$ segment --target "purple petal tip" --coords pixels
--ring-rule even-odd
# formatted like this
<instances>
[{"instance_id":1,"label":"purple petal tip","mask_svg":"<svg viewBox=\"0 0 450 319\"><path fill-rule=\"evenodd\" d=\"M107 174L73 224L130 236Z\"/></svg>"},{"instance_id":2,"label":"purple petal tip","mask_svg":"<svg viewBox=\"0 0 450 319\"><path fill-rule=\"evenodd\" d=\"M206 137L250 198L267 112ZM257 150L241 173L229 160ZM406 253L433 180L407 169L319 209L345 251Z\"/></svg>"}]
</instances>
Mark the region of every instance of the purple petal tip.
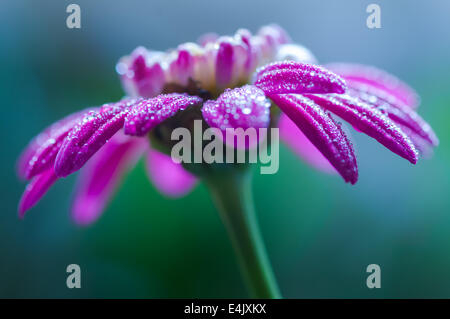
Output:
<instances>
[{"instance_id":1,"label":"purple petal tip","mask_svg":"<svg viewBox=\"0 0 450 319\"><path fill-rule=\"evenodd\" d=\"M57 177L52 169L44 172L39 175L35 176L27 186L23 194L19 203L18 210L18 214L19 218L23 219L26 212L34 206L46 193L53 184L57 181Z\"/></svg>"},{"instance_id":2,"label":"purple petal tip","mask_svg":"<svg viewBox=\"0 0 450 319\"><path fill-rule=\"evenodd\" d=\"M345 81L337 75L321 67L314 65L290 61L273 63L263 67L257 71L256 80L255 85L261 89L267 94L283 94L294 93L298 94L309 93L319 94L326 93L344 93L347 87Z\"/></svg>"},{"instance_id":3,"label":"purple petal tip","mask_svg":"<svg viewBox=\"0 0 450 319\"><path fill-rule=\"evenodd\" d=\"M272 95L270 96L280 108L297 126L305 135L329 161L344 179L347 183L356 184L358 177L358 171L356 159L352 145L338 124L333 120L334 119L312 100L300 95L294 95Z\"/></svg>"}]
</instances>

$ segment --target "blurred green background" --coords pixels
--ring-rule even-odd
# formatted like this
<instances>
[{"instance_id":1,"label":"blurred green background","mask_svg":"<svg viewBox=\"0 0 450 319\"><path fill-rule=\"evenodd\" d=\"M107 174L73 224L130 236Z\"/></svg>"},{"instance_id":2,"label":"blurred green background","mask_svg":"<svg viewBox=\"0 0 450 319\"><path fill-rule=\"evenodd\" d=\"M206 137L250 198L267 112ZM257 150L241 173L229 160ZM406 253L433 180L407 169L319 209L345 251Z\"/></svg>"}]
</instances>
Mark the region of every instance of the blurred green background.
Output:
<instances>
[{"instance_id":1,"label":"blurred green background","mask_svg":"<svg viewBox=\"0 0 450 319\"><path fill-rule=\"evenodd\" d=\"M228 35L243 26L255 32L262 25L275 22L283 26L294 40L309 47L322 62L347 61L371 64L385 69L410 83L422 97L421 115L433 126L441 142L432 159L422 160L415 166L389 152L373 140L356 132L352 134L359 161L360 179L356 186L347 185L338 177L317 172L299 160L286 147L281 150L280 171L274 175L254 175L254 193L260 224L274 269L285 297L388 298L450 298L450 292L450 76L450 1L298 1L223 1L197 0L108 1L104 0L42 1L3 0L0 5L0 90L2 113L0 126L2 146L1 171L0 256L0 297L121 297L125 298L194 297L247 297L226 233L203 184L185 198L174 200L163 198L148 181L142 162L130 173L102 218L90 228L79 228L70 221L69 211L75 176L59 181L22 222L17 218L16 207L25 185L14 175L15 160L28 141L45 126L67 114L85 107L119 99L123 93L114 69L116 61L139 45L162 50L196 38L207 30ZM366 286L366 267L374 262L382 268L382 289L369 290ZM381 5L382 29L366 29L366 6L373 2ZM82 289L66 288L66 266L72 263L80 264L82 272ZM81 6L82 29L66 29L66 8L70 2Z\"/></svg>"}]
</instances>

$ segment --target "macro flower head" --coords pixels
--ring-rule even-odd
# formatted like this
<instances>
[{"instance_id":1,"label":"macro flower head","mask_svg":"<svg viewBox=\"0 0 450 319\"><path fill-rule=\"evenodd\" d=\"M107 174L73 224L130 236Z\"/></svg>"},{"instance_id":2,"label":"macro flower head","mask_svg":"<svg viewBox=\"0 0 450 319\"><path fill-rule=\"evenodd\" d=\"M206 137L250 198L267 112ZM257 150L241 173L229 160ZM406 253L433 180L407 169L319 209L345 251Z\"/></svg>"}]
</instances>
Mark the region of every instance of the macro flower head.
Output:
<instances>
[{"instance_id":1,"label":"macro flower head","mask_svg":"<svg viewBox=\"0 0 450 319\"><path fill-rule=\"evenodd\" d=\"M87 109L68 116L47 128L30 142L18 161L18 174L29 181L19 205L19 214L22 218L26 211L38 202L50 187L59 179L81 170L72 210L74 220L80 224L89 224L100 216L123 176L142 156L146 157L149 178L162 193L174 197L184 195L196 184L199 177L172 160L163 150L165 146L170 146L170 132L177 127L191 128L193 121L199 118L209 127L224 131L229 128L264 128L279 125L281 138L301 157L314 166L327 171L337 171L347 183L355 184L358 179L358 168L354 148L338 121L346 121L358 131L370 136L396 154L415 164L420 153L428 154L439 142L432 129L417 113L419 98L410 87L392 75L371 66L343 63L320 65L309 50L292 42L286 32L280 26L270 25L261 28L255 35L244 29L238 30L235 35L222 37L212 34L203 35L197 43L186 43L166 52L153 51L140 47L119 61L116 67L126 93L122 100Z\"/></svg>"}]
</instances>

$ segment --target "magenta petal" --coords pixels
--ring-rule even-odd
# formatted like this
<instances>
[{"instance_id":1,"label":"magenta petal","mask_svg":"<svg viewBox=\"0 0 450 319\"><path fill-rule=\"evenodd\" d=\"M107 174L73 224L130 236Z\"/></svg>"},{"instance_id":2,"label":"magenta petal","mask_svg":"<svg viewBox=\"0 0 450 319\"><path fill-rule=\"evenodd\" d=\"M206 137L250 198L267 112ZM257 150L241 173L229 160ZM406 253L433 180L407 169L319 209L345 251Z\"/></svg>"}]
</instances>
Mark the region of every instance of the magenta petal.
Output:
<instances>
[{"instance_id":1,"label":"magenta petal","mask_svg":"<svg viewBox=\"0 0 450 319\"><path fill-rule=\"evenodd\" d=\"M226 87L227 84L231 82L234 62L235 57L234 56L234 52L233 45L226 41L222 41L219 45L216 60L216 82L218 87Z\"/></svg>"},{"instance_id":2,"label":"magenta petal","mask_svg":"<svg viewBox=\"0 0 450 319\"><path fill-rule=\"evenodd\" d=\"M197 179L191 174L183 168L181 164L173 162L170 156L166 155L154 150L149 150L147 158L147 168L149 177L157 189L167 196L174 197L179 197L186 194L195 186Z\"/></svg>"},{"instance_id":3,"label":"magenta petal","mask_svg":"<svg viewBox=\"0 0 450 319\"><path fill-rule=\"evenodd\" d=\"M162 90L164 83L165 77L164 72L159 63L155 63L148 67L145 58L143 55L138 55L135 59L131 68L133 72L133 79L135 83L139 96L146 97L152 97L157 94Z\"/></svg>"},{"instance_id":4,"label":"magenta petal","mask_svg":"<svg viewBox=\"0 0 450 319\"><path fill-rule=\"evenodd\" d=\"M270 95L272 99L280 108L302 131L305 135L329 161L344 179L347 182L354 184L358 178L358 173L356 159L352 145L338 124L336 124L332 117L311 100L299 95Z\"/></svg>"},{"instance_id":5,"label":"magenta petal","mask_svg":"<svg viewBox=\"0 0 450 319\"><path fill-rule=\"evenodd\" d=\"M34 177L31 181L26 187L25 191L22 196L19 205L18 212L20 218L23 218L26 212L36 204L45 194L51 186L55 183L58 178L54 173L53 169L50 169Z\"/></svg>"},{"instance_id":6,"label":"magenta petal","mask_svg":"<svg viewBox=\"0 0 450 319\"><path fill-rule=\"evenodd\" d=\"M264 37L270 42L272 46L275 46L291 42L291 40L289 36L285 30L283 28L276 24L272 24L261 27L257 34L263 37Z\"/></svg>"},{"instance_id":7,"label":"magenta petal","mask_svg":"<svg viewBox=\"0 0 450 319\"><path fill-rule=\"evenodd\" d=\"M204 103L202 110L203 117L209 126L219 128L225 138L226 134L226 129L231 128L236 129L241 128L244 130L251 128L259 129L268 127L270 120L270 102L265 96L264 92L256 87L251 85L246 85L240 88L228 89L222 93L217 100L210 100ZM258 140L247 142L247 147L255 145ZM227 141L232 145L235 143L232 141Z\"/></svg>"},{"instance_id":8,"label":"magenta petal","mask_svg":"<svg viewBox=\"0 0 450 319\"><path fill-rule=\"evenodd\" d=\"M403 125L399 124L399 126L404 133L408 136L415 147L420 153L420 155L426 158L430 158L433 154L433 145L429 143L429 141L424 139L424 138L416 133L408 127Z\"/></svg>"},{"instance_id":9,"label":"magenta petal","mask_svg":"<svg viewBox=\"0 0 450 319\"><path fill-rule=\"evenodd\" d=\"M64 140L68 135L73 128L78 122L82 116L80 113L78 116L67 122L63 125L53 131L50 138L44 143L41 146L29 162L27 173L27 178L30 178L48 169L53 167L57 155L62 145Z\"/></svg>"},{"instance_id":10,"label":"magenta petal","mask_svg":"<svg viewBox=\"0 0 450 319\"><path fill-rule=\"evenodd\" d=\"M148 145L146 139L132 138L120 134L113 137L100 151L96 153L80 172L76 193L72 209L72 217L77 224L84 225L90 224L97 220L101 214L117 188L123 176L136 162L141 154L147 149Z\"/></svg>"},{"instance_id":11,"label":"magenta petal","mask_svg":"<svg viewBox=\"0 0 450 319\"><path fill-rule=\"evenodd\" d=\"M204 103L202 113L205 120L211 127L216 127L224 130L227 128L243 128L244 130L251 127L256 128L262 128L268 126L270 118L270 102L265 96L264 92L256 87L251 85L246 85L239 88L225 90L216 100L210 100Z\"/></svg>"},{"instance_id":12,"label":"magenta petal","mask_svg":"<svg viewBox=\"0 0 450 319\"><path fill-rule=\"evenodd\" d=\"M34 138L22 152L17 161L16 166L17 175L22 179L26 180L27 178L27 173L30 160L32 159L37 149L39 149L41 142L37 142L37 139L44 133L41 133L38 137Z\"/></svg>"},{"instance_id":13,"label":"magenta petal","mask_svg":"<svg viewBox=\"0 0 450 319\"><path fill-rule=\"evenodd\" d=\"M128 113L127 105L132 102L125 100L117 103L104 105L99 112L91 112L84 117L71 131L64 141L58 154L55 161L55 171L58 177L64 177L76 171L82 167L90 157L100 149L117 131L123 127L125 117Z\"/></svg>"},{"instance_id":14,"label":"magenta petal","mask_svg":"<svg viewBox=\"0 0 450 319\"><path fill-rule=\"evenodd\" d=\"M283 113L280 117L278 124L279 129L280 133L280 139L284 141L298 156L304 160L309 164L319 170L328 173L336 173L336 171L330 163L315 146L311 142L288 116Z\"/></svg>"},{"instance_id":15,"label":"magenta petal","mask_svg":"<svg viewBox=\"0 0 450 319\"><path fill-rule=\"evenodd\" d=\"M193 73L194 63L194 58L188 50L184 49L179 49L177 57L170 63L169 67L169 71L171 75L173 80L182 85L187 85L189 78L191 78Z\"/></svg>"},{"instance_id":16,"label":"magenta petal","mask_svg":"<svg viewBox=\"0 0 450 319\"><path fill-rule=\"evenodd\" d=\"M378 89L374 87L363 84L355 83L350 83L349 95L356 97L362 101L378 109L389 116L389 118L402 127L408 127L410 130L423 139L431 146L436 146L439 144L439 140L429 124L422 119L416 112L416 111L406 105L394 96L383 90Z\"/></svg>"},{"instance_id":17,"label":"magenta petal","mask_svg":"<svg viewBox=\"0 0 450 319\"><path fill-rule=\"evenodd\" d=\"M378 110L358 100L347 95L307 95L318 104L332 112L351 124L360 131L374 138L386 147L393 152L415 164L418 158L416 149L409 138L402 132L400 128L393 123L388 117Z\"/></svg>"},{"instance_id":18,"label":"magenta petal","mask_svg":"<svg viewBox=\"0 0 450 319\"><path fill-rule=\"evenodd\" d=\"M405 104L411 107L417 107L419 103L419 99L417 93L410 87L396 77L384 71L371 66L355 64L341 63L327 64L326 67L340 75L346 80L353 81L372 86L379 89L386 91L400 100Z\"/></svg>"},{"instance_id":19,"label":"magenta petal","mask_svg":"<svg viewBox=\"0 0 450 319\"><path fill-rule=\"evenodd\" d=\"M142 136L148 133L153 128L175 114L175 113L188 107L202 102L202 98L195 96L191 96L184 94L173 93L171 94L160 95L154 98L146 100L142 99L135 104L126 117L124 125L124 131L126 135Z\"/></svg>"},{"instance_id":20,"label":"magenta petal","mask_svg":"<svg viewBox=\"0 0 450 319\"><path fill-rule=\"evenodd\" d=\"M236 35L246 46L247 57L245 62L244 65L245 72L249 72L255 68L258 59L257 58L257 51L254 47L253 49L251 41L252 36L250 31L246 29L239 29L236 33Z\"/></svg>"},{"instance_id":21,"label":"magenta petal","mask_svg":"<svg viewBox=\"0 0 450 319\"><path fill-rule=\"evenodd\" d=\"M335 74L319 66L290 61L284 62L276 62L263 67L257 71L255 85L261 89L267 94L302 93L344 93L346 89L345 81Z\"/></svg>"},{"instance_id":22,"label":"magenta petal","mask_svg":"<svg viewBox=\"0 0 450 319\"><path fill-rule=\"evenodd\" d=\"M83 110L83 111L72 114L62 119L48 127L32 140L20 156L17 166L18 174L21 178L29 179L42 172L49 169L53 165L56 154L60 147L62 141L68 133L87 110Z\"/></svg>"},{"instance_id":23,"label":"magenta petal","mask_svg":"<svg viewBox=\"0 0 450 319\"><path fill-rule=\"evenodd\" d=\"M139 47L134 50L130 56L123 57L116 66L116 72L120 75L123 87L128 96L133 97L152 97L160 93L166 81L165 73L160 63L162 53L155 51L149 51L143 47Z\"/></svg>"},{"instance_id":24,"label":"magenta petal","mask_svg":"<svg viewBox=\"0 0 450 319\"><path fill-rule=\"evenodd\" d=\"M219 37L219 35L211 32L212 33L207 33L202 35L198 38L197 43L202 46L206 46L209 43L214 43Z\"/></svg>"}]
</instances>

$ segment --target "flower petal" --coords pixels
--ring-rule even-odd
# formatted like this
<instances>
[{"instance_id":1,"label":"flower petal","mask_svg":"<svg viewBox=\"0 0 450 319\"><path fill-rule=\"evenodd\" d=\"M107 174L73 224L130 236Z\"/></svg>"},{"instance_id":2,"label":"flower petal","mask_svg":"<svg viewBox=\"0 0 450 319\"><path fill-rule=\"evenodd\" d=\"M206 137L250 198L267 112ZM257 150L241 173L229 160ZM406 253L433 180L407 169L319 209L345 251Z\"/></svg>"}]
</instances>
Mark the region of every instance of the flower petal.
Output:
<instances>
[{"instance_id":1,"label":"flower petal","mask_svg":"<svg viewBox=\"0 0 450 319\"><path fill-rule=\"evenodd\" d=\"M36 175L50 168L53 168L54 163L58 153L61 148L64 141L70 132L83 116L83 115L87 113L82 113L72 120L67 122L62 126L52 132L51 137L44 143L40 147L30 161L27 172L27 178L31 178Z\"/></svg>"},{"instance_id":2,"label":"flower petal","mask_svg":"<svg viewBox=\"0 0 450 319\"><path fill-rule=\"evenodd\" d=\"M317 64L317 60L310 50L300 45L296 44L285 44L278 47L277 54L275 58L276 61L281 61L290 60L303 63Z\"/></svg>"},{"instance_id":3,"label":"flower petal","mask_svg":"<svg viewBox=\"0 0 450 319\"><path fill-rule=\"evenodd\" d=\"M78 170L88 161L90 157L98 151L117 131L123 127L125 117L128 113L128 106L133 105L134 100L124 100L117 103L103 105L99 112L90 112L72 129L64 141L58 154L55 161L55 172L57 176L64 177Z\"/></svg>"},{"instance_id":4,"label":"flower petal","mask_svg":"<svg viewBox=\"0 0 450 319\"><path fill-rule=\"evenodd\" d=\"M345 94L346 95L306 95L324 108L332 112L351 124L360 131L374 138L383 145L393 152L415 164L418 158L416 149L409 138L385 115L377 109L370 106L360 101Z\"/></svg>"},{"instance_id":5,"label":"flower petal","mask_svg":"<svg viewBox=\"0 0 450 319\"><path fill-rule=\"evenodd\" d=\"M346 84L339 76L323 68L318 66L291 61L277 62L265 66L259 69L256 74L256 80L255 85L261 89L267 94L302 93L344 93L346 89Z\"/></svg>"},{"instance_id":6,"label":"flower petal","mask_svg":"<svg viewBox=\"0 0 450 319\"><path fill-rule=\"evenodd\" d=\"M202 46L206 46L209 43L214 43L219 37L219 35L215 33L211 32L212 33L206 33L202 35L198 38L197 43Z\"/></svg>"},{"instance_id":7,"label":"flower petal","mask_svg":"<svg viewBox=\"0 0 450 319\"><path fill-rule=\"evenodd\" d=\"M227 128L241 128L246 129L251 127L258 128L267 127L270 119L270 102L265 96L264 92L256 87L251 85L246 85L239 88L225 90L225 92L221 94L217 100L210 100L204 103L202 113L205 120L211 127L216 127L224 130Z\"/></svg>"},{"instance_id":8,"label":"flower petal","mask_svg":"<svg viewBox=\"0 0 450 319\"><path fill-rule=\"evenodd\" d=\"M329 161L344 179L347 182L354 184L358 178L358 173L356 159L352 145L338 124L336 124L332 117L311 100L303 96L289 94L291 95L271 95L270 97L280 108L302 131L305 135Z\"/></svg>"},{"instance_id":9,"label":"flower petal","mask_svg":"<svg viewBox=\"0 0 450 319\"><path fill-rule=\"evenodd\" d=\"M349 91L349 95L356 97L362 101L378 109L389 116L389 118L397 124L408 128L427 142L431 146L436 146L439 144L439 140L429 124L422 119L416 112L416 111L406 105L394 96L383 90L378 89L374 87L358 83L352 83Z\"/></svg>"},{"instance_id":10,"label":"flower petal","mask_svg":"<svg viewBox=\"0 0 450 319\"><path fill-rule=\"evenodd\" d=\"M180 46L179 50L174 52L175 58L170 62L168 71L170 75L170 79L175 82L183 86L187 85L190 77L191 79L193 74L194 68L194 59L190 52Z\"/></svg>"},{"instance_id":11,"label":"flower petal","mask_svg":"<svg viewBox=\"0 0 450 319\"><path fill-rule=\"evenodd\" d=\"M341 63L335 63L326 65L327 68L340 75L347 81L351 82L352 81L372 86L385 91L397 98L407 105L414 108L418 106L419 102L419 98L416 92L410 87L396 77L384 71L371 66L357 64Z\"/></svg>"},{"instance_id":12,"label":"flower petal","mask_svg":"<svg viewBox=\"0 0 450 319\"><path fill-rule=\"evenodd\" d=\"M236 32L235 37L237 38L241 41L246 45L246 59L244 64L243 65L244 72L248 73L249 75L251 71L252 73L256 67L256 63L258 62L259 51L257 49L252 46L252 35L250 31L246 29L240 29Z\"/></svg>"},{"instance_id":13,"label":"flower petal","mask_svg":"<svg viewBox=\"0 0 450 319\"><path fill-rule=\"evenodd\" d=\"M134 97L138 96L148 98L153 97L161 92L166 81L164 71L160 65L160 61L162 54L161 52L149 51L143 47L139 47L134 50L130 56L124 57L120 60L116 67L116 69L120 76L124 89L128 96Z\"/></svg>"},{"instance_id":14,"label":"flower petal","mask_svg":"<svg viewBox=\"0 0 450 319\"><path fill-rule=\"evenodd\" d=\"M270 24L260 28L258 31L258 35L259 35L265 38L270 43L272 47L275 47L282 44L289 43L291 40L289 36L285 30L283 28L276 24Z\"/></svg>"},{"instance_id":15,"label":"flower petal","mask_svg":"<svg viewBox=\"0 0 450 319\"><path fill-rule=\"evenodd\" d=\"M145 100L143 99L136 103L130 111L125 120L124 129L125 135L142 136L148 133L153 128L180 110L183 110L188 107L202 102L202 98L195 96L190 96L186 94L171 93L171 94L160 95L154 98Z\"/></svg>"},{"instance_id":16,"label":"flower petal","mask_svg":"<svg viewBox=\"0 0 450 319\"><path fill-rule=\"evenodd\" d=\"M45 194L51 186L55 183L58 178L54 172L52 168L34 177L31 181L26 187L25 191L22 196L19 205L18 212L20 218L23 218L26 212L36 204Z\"/></svg>"},{"instance_id":17,"label":"flower petal","mask_svg":"<svg viewBox=\"0 0 450 319\"><path fill-rule=\"evenodd\" d=\"M83 111L72 114L58 121L45 129L29 143L19 158L17 166L18 174L22 179L29 179L51 167L53 165L56 154L60 147L62 141L77 122L88 110L83 110Z\"/></svg>"},{"instance_id":18,"label":"flower petal","mask_svg":"<svg viewBox=\"0 0 450 319\"><path fill-rule=\"evenodd\" d=\"M426 158L431 158L433 154L433 145L429 143L429 141L424 139L423 137L419 135L408 127L400 124L398 124L401 130L408 136L415 147L420 153L420 155Z\"/></svg>"},{"instance_id":19,"label":"flower petal","mask_svg":"<svg viewBox=\"0 0 450 319\"><path fill-rule=\"evenodd\" d=\"M221 94L217 100L210 100L204 103L202 110L203 117L209 126L219 128L222 132L223 137L226 136L226 129L231 128L236 129L240 128L245 131L249 128L255 128L258 135L258 128L264 128L268 127L270 120L270 102L265 96L264 92L256 87L251 85L246 85L239 88L225 90L225 92ZM247 142L247 147L257 144L257 140ZM226 141L229 142L234 146L234 141Z\"/></svg>"},{"instance_id":20,"label":"flower petal","mask_svg":"<svg viewBox=\"0 0 450 319\"><path fill-rule=\"evenodd\" d=\"M146 139L132 138L120 134L114 136L101 150L94 155L81 171L78 181L77 189L72 208L72 217L77 224L84 225L90 224L97 220L101 214L117 188L123 176L136 162L144 150L148 148L148 144Z\"/></svg>"},{"instance_id":21,"label":"flower petal","mask_svg":"<svg viewBox=\"0 0 450 319\"><path fill-rule=\"evenodd\" d=\"M233 46L230 42L224 41L220 41L216 61L216 82L218 87L222 88L231 82L233 70L234 60L235 59Z\"/></svg>"},{"instance_id":22,"label":"flower petal","mask_svg":"<svg viewBox=\"0 0 450 319\"><path fill-rule=\"evenodd\" d=\"M155 150L149 150L147 158L147 169L150 179L158 190L162 193L170 197L179 197L187 194L195 185L198 179L183 168L181 164L173 162L170 156L166 155Z\"/></svg>"},{"instance_id":23,"label":"flower petal","mask_svg":"<svg viewBox=\"0 0 450 319\"><path fill-rule=\"evenodd\" d=\"M278 125L280 133L280 139L284 141L298 156L312 166L321 171L328 173L337 173L333 166L330 163L317 148L304 134L286 114L282 113L278 122Z\"/></svg>"}]
</instances>

